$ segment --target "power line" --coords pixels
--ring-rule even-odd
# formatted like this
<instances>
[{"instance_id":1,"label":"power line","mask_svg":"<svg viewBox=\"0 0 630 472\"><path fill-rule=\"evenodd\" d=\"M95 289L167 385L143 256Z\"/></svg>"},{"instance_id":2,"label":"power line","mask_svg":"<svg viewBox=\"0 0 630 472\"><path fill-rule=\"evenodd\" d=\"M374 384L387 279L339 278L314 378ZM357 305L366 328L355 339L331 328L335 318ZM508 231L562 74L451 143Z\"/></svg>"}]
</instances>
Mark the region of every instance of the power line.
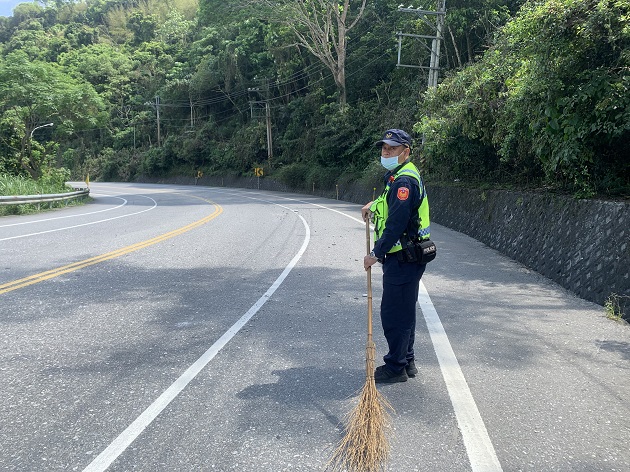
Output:
<instances>
[{"instance_id":1,"label":"power line","mask_svg":"<svg viewBox=\"0 0 630 472\"><path fill-rule=\"evenodd\" d=\"M326 65L320 63L316 63L292 74L286 78L267 82L269 89L296 85L315 74L328 71L318 79L289 92L276 96L270 97L267 101L272 101L282 99L298 93L331 78L332 74ZM249 94L247 89L238 90L231 93L227 93L220 89L215 92L224 96L219 96L196 100L164 102L155 100L158 105L152 105L157 108L161 107L170 108L199 108L229 101L236 105L233 101ZM370 48L358 56L352 56L346 66L347 69L358 63L388 43L390 39L378 42L375 47L370 46L379 40L375 39L369 41L362 46ZM347 74L346 77L351 77L363 70L376 61L391 53L387 51L372 58L357 69ZM202 119L232 112L233 108L196 117ZM215 120L216 124L245 113L236 107L238 111L224 118ZM350 39L348 46L360 44L362 36L357 36ZM160 117L161 121L165 122L180 121L188 121L188 119L180 118L170 118ZM111 128L92 128L94 129L77 131L81 133L106 130L111 132ZM151 123L153 120L134 121L133 126L141 124ZM278 108L284 105L277 105L269 108ZM381 32L377 31L377 35L386 29L384 25ZM138 111L144 110L134 107L132 109ZM259 82L266 79L254 79Z\"/></svg>"},{"instance_id":2,"label":"power line","mask_svg":"<svg viewBox=\"0 0 630 472\"><path fill-rule=\"evenodd\" d=\"M328 71L328 67L320 62L316 64L312 64L301 70L293 73L288 78L271 81L267 79L254 79L256 82L263 83L270 89L284 87L296 84L314 74L320 73L324 71ZM192 106L205 106L232 100L245 96L249 92L246 90L241 90L228 94L218 89L217 93L222 93L225 95L211 98L193 101ZM291 92L274 98L275 99L284 98L292 94L306 89L310 86L332 77L332 73L328 72L326 75L318 80ZM381 42L371 49L357 58L353 56L346 67L347 68L362 59L375 50L381 48L388 40ZM190 101L173 101L168 103L162 104L162 106L187 108L191 106ZM362 37L357 35L348 41L348 48L361 42ZM384 32L386 28L384 24L376 34Z\"/></svg>"}]
</instances>

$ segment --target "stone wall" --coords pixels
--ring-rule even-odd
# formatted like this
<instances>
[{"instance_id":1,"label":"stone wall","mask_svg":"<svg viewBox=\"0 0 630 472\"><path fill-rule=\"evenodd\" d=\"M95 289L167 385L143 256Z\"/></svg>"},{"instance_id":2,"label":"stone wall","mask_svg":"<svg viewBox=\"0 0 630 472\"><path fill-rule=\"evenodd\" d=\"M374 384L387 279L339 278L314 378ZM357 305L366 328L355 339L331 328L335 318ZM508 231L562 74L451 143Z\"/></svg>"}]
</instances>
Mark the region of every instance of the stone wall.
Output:
<instances>
[{"instance_id":1,"label":"stone wall","mask_svg":"<svg viewBox=\"0 0 630 472\"><path fill-rule=\"evenodd\" d=\"M466 234L503 253L556 282L581 297L602 305L611 294L630 297L630 203L593 200L576 200L569 197L547 194L506 191L487 191L427 185L431 204L432 220L443 225ZM630 314L628 298L622 298L627 318Z\"/></svg>"},{"instance_id":2,"label":"stone wall","mask_svg":"<svg viewBox=\"0 0 630 472\"><path fill-rule=\"evenodd\" d=\"M569 197L540 193L467 189L427 184L432 221L468 235L480 241L556 282L584 299L603 305L611 294L619 295L625 319L630 319L630 204L625 202L613 202L594 200L576 200ZM191 178L169 179L169 183L206 185L268 190L301 192L268 178L203 177L197 181ZM374 188L364 188L356 183L340 189L322 191L309 189L306 193L362 204L372 199L375 192Z\"/></svg>"}]
</instances>

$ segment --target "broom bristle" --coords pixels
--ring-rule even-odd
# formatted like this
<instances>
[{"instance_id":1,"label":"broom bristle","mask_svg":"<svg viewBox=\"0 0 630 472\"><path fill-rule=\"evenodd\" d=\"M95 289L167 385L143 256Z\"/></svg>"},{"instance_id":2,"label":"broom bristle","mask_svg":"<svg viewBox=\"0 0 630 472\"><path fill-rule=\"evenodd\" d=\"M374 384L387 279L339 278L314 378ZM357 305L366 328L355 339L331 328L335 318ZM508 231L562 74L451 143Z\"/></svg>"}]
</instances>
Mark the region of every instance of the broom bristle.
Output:
<instances>
[{"instance_id":1,"label":"broom bristle","mask_svg":"<svg viewBox=\"0 0 630 472\"><path fill-rule=\"evenodd\" d=\"M376 388L372 368L370 372L370 365L373 365L373 357L368 354L368 374L357 405L347 417L346 433L334 452L327 466L327 470L353 472L377 472L383 469L389 454L389 444L386 436L390 426L389 411L393 411L391 404L380 393ZM373 352L373 347L368 345L368 353Z\"/></svg>"}]
</instances>

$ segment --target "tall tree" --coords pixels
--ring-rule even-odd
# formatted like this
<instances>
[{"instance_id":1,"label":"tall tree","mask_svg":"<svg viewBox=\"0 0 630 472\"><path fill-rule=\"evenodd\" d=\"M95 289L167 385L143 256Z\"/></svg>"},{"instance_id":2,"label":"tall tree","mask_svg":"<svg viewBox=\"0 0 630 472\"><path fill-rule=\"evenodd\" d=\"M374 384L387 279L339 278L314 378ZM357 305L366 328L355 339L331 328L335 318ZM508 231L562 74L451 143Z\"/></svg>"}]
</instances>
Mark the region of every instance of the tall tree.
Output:
<instances>
[{"instance_id":1,"label":"tall tree","mask_svg":"<svg viewBox=\"0 0 630 472\"><path fill-rule=\"evenodd\" d=\"M339 104L344 107L347 101L346 78L345 74L346 66L348 32L360 21L364 13L367 0L359 0L352 2L348 0L339 1L323 0L291 0L287 2L280 2L268 0L261 2L268 7L268 14L289 28L297 39L298 44L306 49L329 69L332 74L339 93Z\"/></svg>"},{"instance_id":2,"label":"tall tree","mask_svg":"<svg viewBox=\"0 0 630 472\"><path fill-rule=\"evenodd\" d=\"M96 125L104 107L102 101L90 84L78 81L63 72L57 64L31 60L22 52L14 52L0 62L0 116L5 129L13 128L13 133L20 135L19 149L13 149L13 157L20 160L19 166L34 179L40 178L46 159L40 152L33 152L33 131L42 125L50 122L54 123L56 133L69 135L78 128ZM14 139L10 145L16 147L17 144Z\"/></svg>"}]
</instances>

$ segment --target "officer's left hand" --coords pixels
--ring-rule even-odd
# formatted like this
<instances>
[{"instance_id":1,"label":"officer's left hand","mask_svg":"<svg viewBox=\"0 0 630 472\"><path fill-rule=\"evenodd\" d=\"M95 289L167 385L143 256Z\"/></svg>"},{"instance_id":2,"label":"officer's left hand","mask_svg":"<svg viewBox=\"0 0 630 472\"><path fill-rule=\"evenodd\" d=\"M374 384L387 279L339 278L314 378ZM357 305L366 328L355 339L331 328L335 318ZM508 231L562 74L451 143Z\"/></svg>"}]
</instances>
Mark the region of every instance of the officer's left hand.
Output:
<instances>
[{"instance_id":1,"label":"officer's left hand","mask_svg":"<svg viewBox=\"0 0 630 472\"><path fill-rule=\"evenodd\" d=\"M369 255L365 255L367 256L364 256L364 269L367 271L369 267L370 267L376 263L377 261L378 263L378 259Z\"/></svg>"}]
</instances>

